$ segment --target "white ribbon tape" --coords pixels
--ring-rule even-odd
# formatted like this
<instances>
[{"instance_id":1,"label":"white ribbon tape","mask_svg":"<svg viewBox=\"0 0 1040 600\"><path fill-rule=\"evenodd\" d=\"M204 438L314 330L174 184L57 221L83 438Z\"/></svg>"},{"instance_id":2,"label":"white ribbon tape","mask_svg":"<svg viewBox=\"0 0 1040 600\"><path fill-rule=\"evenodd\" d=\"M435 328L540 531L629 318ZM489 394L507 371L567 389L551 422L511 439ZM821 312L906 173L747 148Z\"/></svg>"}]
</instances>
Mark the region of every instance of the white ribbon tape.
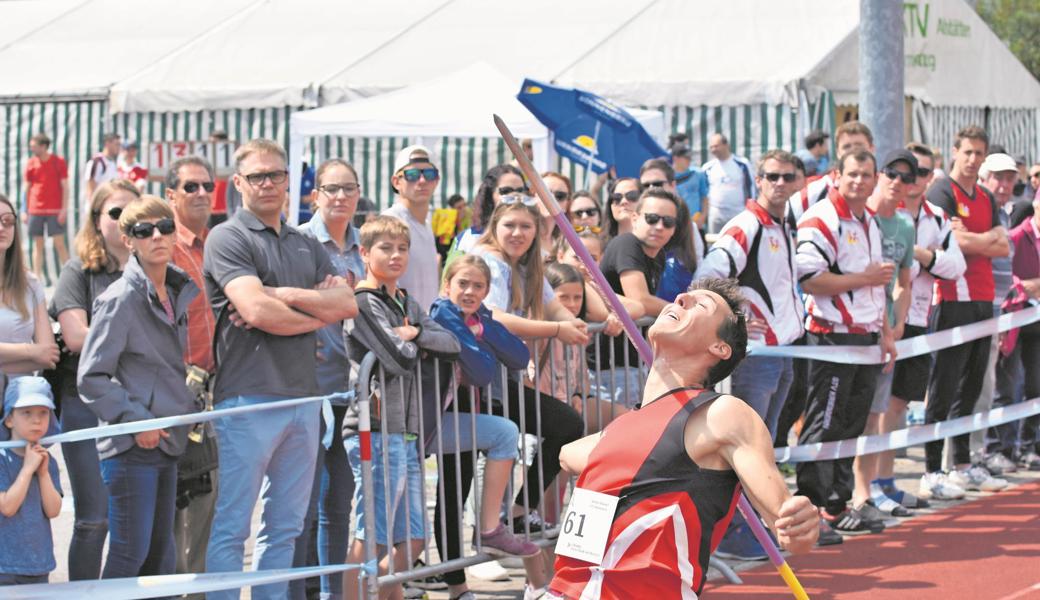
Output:
<instances>
[{"instance_id":1,"label":"white ribbon tape","mask_svg":"<svg viewBox=\"0 0 1040 600\"><path fill-rule=\"evenodd\" d=\"M948 438L978 430L1019 420L1040 413L1040 398L1035 398L1024 402L950 420L931 424L915 426L887 433L836 441L802 445L775 449L776 462L807 462L845 458L922 444L928 442Z\"/></svg>"},{"instance_id":2,"label":"white ribbon tape","mask_svg":"<svg viewBox=\"0 0 1040 600\"><path fill-rule=\"evenodd\" d=\"M896 342L897 354L899 359L923 355L1040 321L1040 305L989 319L928 334L904 339ZM756 344L748 346L748 355L801 358L846 364L882 364L880 348L875 346L771 346Z\"/></svg>"},{"instance_id":3,"label":"white ribbon tape","mask_svg":"<svg viewBox=\"0 0 1040 600\"><path fill-rule=\"evenodd\" d=\"M42 438L40 444L49 445L57 443L81 441L117 435L131 434L158 429L210 421L243 413L284 408L326 400L326 395L265 402L242 406L139 421L117 424L106 425L59 434ZM0 449L24 446L24 440L0 442Z\"/></svg>"},{"instance_id":4,"label":"white ribbon tape","mask_svg":"<svg viewBox=\"0 0 1040 600\"><path fill-rule=\"evenodd\" d=\"M7 600L52 600L56 598L103 598L107 600L129 600L173 596L262 585L337 573L359 568L358 564L342 564L318 567L242 572L167 575L130 578L6 586L0 587L0 596Z\"/></svg>"}]
</instances>

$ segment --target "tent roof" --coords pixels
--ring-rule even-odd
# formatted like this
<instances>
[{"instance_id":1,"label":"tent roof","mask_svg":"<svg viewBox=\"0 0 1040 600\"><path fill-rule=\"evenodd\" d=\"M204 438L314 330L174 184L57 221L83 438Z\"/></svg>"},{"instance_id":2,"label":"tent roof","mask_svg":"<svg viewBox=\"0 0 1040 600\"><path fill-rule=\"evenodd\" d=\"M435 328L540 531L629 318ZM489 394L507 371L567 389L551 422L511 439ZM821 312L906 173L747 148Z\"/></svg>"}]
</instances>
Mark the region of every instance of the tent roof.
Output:
<instances>
[{"instance_id":1,"label":"tent roof","mask_svg":"<svg viewBox=\"0 0 1040 600\"><path fill-rule=\"evenodd\" d=\"M649 105L722 105L795 102L799 86L824 88L851 96L857 88L859 0L729 0L722 2L675 0L531 0L512 2L480 0L206 0L152 0L137 2L130 11L122 0L12 0L0 3L0 22L15 24L0 32L0 72L4 73L3 97L102 94L111 90L112 111L160 111L319 105L375 95L463 68L478 57L511 78L531 77L586 88L625 103ZM905 5L907 94L936 105L1034 107L1040 104L1040 85L963 0L933 0ZM972 73L972 85L961 85L961 73Z\"/></svg>"},{"instance_id":2,"label":"tent roof","mask_svg":"<svg viewBox=\"0 0 1040 600\"><path fill-rule=\"evenodd\" d=\"M486 63L478 62L446 75L377 96L295 113L290 116L292 135L384 136L435 137L449 136L466 137L498 137L498 132L491 120L491 113L499 114L518 138L540 139L547 136L546 128L516 99L521 83L521 79L512 79L500 73ZM663 115L656 111L629 109L653 137L663 135Z\"/></svg>"}]
</instances>

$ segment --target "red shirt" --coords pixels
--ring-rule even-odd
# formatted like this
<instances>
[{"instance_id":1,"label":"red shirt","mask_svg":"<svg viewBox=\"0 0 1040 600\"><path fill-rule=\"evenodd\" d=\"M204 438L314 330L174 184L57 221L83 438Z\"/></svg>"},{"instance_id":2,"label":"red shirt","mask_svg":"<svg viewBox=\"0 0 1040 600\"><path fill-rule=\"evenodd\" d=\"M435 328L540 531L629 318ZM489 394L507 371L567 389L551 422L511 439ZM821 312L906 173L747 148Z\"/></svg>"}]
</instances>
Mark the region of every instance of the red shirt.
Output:
<instances>
[{"instance_id":1,"label":"red shirt","mask_svg":"<svg viewBox=\"0 0 1040 600\"><path fill-rule=\"evenodd\" d=\"M928 192L928 200L942 207L950 218L959 218L967 230L972 233L984 233L999 225L996 203L986 189L976 183L970 196L951 178L944 178L937 181ZM966 270L961 276L953 280L937 280L937 302L974 301L993 302L995 294L992 260L986 256L965 254Z\"/></svg>"},{"instance_id":2,"label":"red shirt","mask_svg":"<svg viewBox=\"0 0 1040 600\"><path fill-rule=\"evenodd\" d=\"M52 154L47 160L42 161L36 156L30 157L25 170L25 179L28 185L28 215L58 215L63 205L63 198L62 181L66 180L68 175L66 162L59 156Z\"/></svg>"},{"instance_id":3,"label":"red shirt","mask_svg":"<svg viewBox=\"0 0 1040 600\"><path fill-rule=\"evenodd\" d=\"M215 327L215 319L206 296L203 274L203 255L204 243L208 230L204 232L202 237L197 237L186 227L179 223L176 232L176 241L173 252L173 262L189 276L199 288L200 292L190 304L187 313L187 342L185 348L184 357L185 363L197 366L212 374L215 367L212 350L212 345Z\"/></svg>"},{"instance_id":4,"label":"red shirt","mask_svg":"<svg viewBox=\"0 0 1040 600\"><path fill-rule=\"evenodd\" d=\"M227 214L227 209L226 198L228 183L228 179L217 179L215 182L215 187L212 198L212 214Z\"/></svg>"}]
</instances>

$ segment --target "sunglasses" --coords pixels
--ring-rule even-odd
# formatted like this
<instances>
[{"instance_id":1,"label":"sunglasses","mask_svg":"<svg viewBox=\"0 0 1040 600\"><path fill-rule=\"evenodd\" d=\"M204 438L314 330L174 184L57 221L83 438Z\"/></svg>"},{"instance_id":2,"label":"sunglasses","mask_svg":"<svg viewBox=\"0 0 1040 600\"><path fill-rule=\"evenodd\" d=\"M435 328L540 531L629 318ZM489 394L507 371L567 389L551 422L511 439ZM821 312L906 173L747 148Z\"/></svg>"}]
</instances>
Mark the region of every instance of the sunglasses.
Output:
<instances>
[{"instance_id":1,"label":"sunglasses","mask_svg":"<svg viewBox=\"0 0 1040 600\"><path fill-rule=\"evenodd\" d=\"M791 183L795 181L797 177L796 173L782 173L771 172L767 173L763 173L762 177L771 183L775 183L782 179L787 183Z\"/></svg>"},{"instance_id":2,"label":"sunglasses","mask_svg":"<svg viewBox=\"0 0 1040 600\"><path fill-rule=\"evenodd\" d=\"M600 234L603 230L603 228L598 226L589 226L579 225L574 227L575 232L579 234L588 231L594 234Z\"/></svg>"},{"instance_id":3,"label":"sunglasses","mask_svg":"<svg viewBox=\"0 0 1040 600\"><path fill-rule=\"evenodd\" d=\"M208 182L185 182L182 187L183 191L188 194L194 194L201 188L207 193L213 192L215 188L215 184L210 181Z\"/></svg>"},{"instance_id":4,"label":"sunglasses","mask_svg":"<svg viewBox=\"0 0 1040 600\"><path fill-rule=\"evenodd\" d=\"M428 182L439 180L439 170L434 167L429 167L427 168L409 168L405 169L401 172L405 180L406 181L412 183L419 181L420 177L424 178Z\"/></svg>"},{"instance_id":5,"label":"sunglasses","mask_svg":"<svg viewBox=\"0 0 1040 600\"><path fill-rule=\"evenodd\" d=\"M925 167L920 167L915 170L917 177L921 178L925 178L932 174L933 170L929 168Z\"/></svg>"},{"instance_id":6,"label":"sunglasses","mask_svg":"<svg viewBox=\"0 0 1040 600\"><path fill-rule=\"evenodd\" d=\"M335 197L341 193L346 196L352 195L358 192L361 187L357 184L349 183L347 184L328 184L320 186L318 189L322 192L331 197Z\"/></svg>"},{"instance_id":7,"label":"sunglasses","mask_svg":"<svg viewBox=\"0 0 1040 600\"><path fill-rule=\"evenodd\" d=\"M901 172L891 168L885 168L882 172L888 179L898 179L905 184L912 184L916 182L917 173L911 172Z\"/></svg>"},{"instance_id":8,"label":"sunglasses","mask_svg":"<svg viewBox=\"0 0 1040 600\"><path fill-rule=\"evenodd\" d=\"M534 207L538 206L538 200L531 196L511 194L509 195L505 195L501 197L501 204L510 205L518 203L524 204L525 206Z\"/></svg>"},{"instance_id":9,"label":"sunglasses","mask_svg":"<svg viewBox=\"0 0 1040 600\"><path fill-rule=\"evenodd\" d=\"M6 228L13 227L17 221L17 217L13 214L9 213L0 216L0 226Z\"/></svg>"},{"instance_id":10,"label":"sunglasses","mask_svg":"<svg viewBox=\"0 0 1040 600\"><path fill-rule=\"evenodd\" d=\"M669 183L668 181L660 180L656 180L654 181L640 182L644 189L648 188L663 187Z\"/></svg>"},{"instance_id":11,"label":"sunglasses","mask_svg":"<svg viewBox=\"0 0 1040 600\"><path fill-rule=\"evenodd\" d=\"M633 190L623 194L615 192L609 195L608 199L611 204L618 203L624 200L631 202L637 202L641 194L638 190Z\"/></svg>"},{"instance_id":12,"label":"sunglasses","mask_svg":"<svg viewBox=\"0 0 1040 600\"><path fill-rule=\"evenodd\" d=\"M169 235L175 232L176 226L173 219L163 218L154 223L144 222L139 222L132 225L127 228L127 234L137 239L147 239L152 237L156 228L163 235Z\"/></svg>"},{"instance_id":13,"label":"sunglasses","mask_svg":"<svg viewBox=\"0 0 1040 600\"><path fill-rule=\"evenodd\" d=\"M279 184L283 183L287 180L288 174L287 170L264 172L245 175L241 175L251 186L256 187L262 185L265 180L269 180L273 184Z\"/></svg>"},{"instance_id":14,"label":"sunglasses","mask_svg":"<svg viewBox=\"0 0 1040 600\"><path fill-rule=\"evenodd\" d=\"M106 213L112 221L118 221L121 216L123 209L120 207L111 207ZM102 214L101 211L95 211L94 214L95 220Z\"/></svg>"},{"instance_id":15,"label":"sunglasses","mask_svg":"<svg viewBox=\"0 0 1040 600\"><path fill-rule=\"evenodd\" d=\"M568 198L568 193L565 191L555 191L551 192L554 197L558 202L562 202Z\"/></svg>"},{"instance_id":16,"label":"sunglasses","mask_svg":"<svg viewBox=\"0 0 1040 600\"><path fill-rule=\"evenodd\" d=\"M658 215L654 213L644 213L643 217L647 224L652 226L657 224L660 221L665 229L673 229L676 225L676 218L674 217Z\"/></svg>"},{"instance_id":17,"label":"sunglasses","mask_svg":"<svg viewBox=\"0 0 1040 600\"><path fill-rule=\"evenodd\" d=\"M586 209L578 209L571 212L575 217L580 218L591 217L599 215L599 211L594 208L590 208Z\"/></svg>"},{"instance_id":18,"label":"sunglasses","mask_svg":"<svg viewBox=\"0 0 1040 600\"><path fill-rule=\"evenodd\" d=\"M505 186L497 188L497 191L500 196L521 195L528 195L529 191L527 187L514 187Z\"/></svg>"}]
</instances>

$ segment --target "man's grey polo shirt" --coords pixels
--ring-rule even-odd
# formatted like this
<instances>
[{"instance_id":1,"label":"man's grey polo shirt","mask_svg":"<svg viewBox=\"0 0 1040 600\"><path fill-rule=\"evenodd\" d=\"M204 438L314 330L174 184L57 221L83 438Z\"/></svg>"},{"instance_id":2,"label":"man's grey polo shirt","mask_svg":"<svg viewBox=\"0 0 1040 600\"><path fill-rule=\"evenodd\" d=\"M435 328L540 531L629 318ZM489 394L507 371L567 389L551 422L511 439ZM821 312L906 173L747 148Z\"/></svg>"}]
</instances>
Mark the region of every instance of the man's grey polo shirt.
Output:
<instances>
[{"instance_id":1,"label":"man's grey polo shirt","mask_svg":"<svg viewBox=\"0 0 1040 600\"><path fill-rule=\"evenodd\" d=\"M285 397L303 397L317 394L316 371L316 338L314 333L291 336L280 336L235 326L229 319L229 302L223 288L231 281L242 276L256 276L266 286L310 289L335 272L327 253L318 241L302 234L282 220L279 233L263 224L252 212L242 209L226 222L214 228L207 239L204 261L204 274L207 291L216 318L215 345L216 377L213 395L215 403L234 396L270 395Z\"/></svg>"}]
</instances>

